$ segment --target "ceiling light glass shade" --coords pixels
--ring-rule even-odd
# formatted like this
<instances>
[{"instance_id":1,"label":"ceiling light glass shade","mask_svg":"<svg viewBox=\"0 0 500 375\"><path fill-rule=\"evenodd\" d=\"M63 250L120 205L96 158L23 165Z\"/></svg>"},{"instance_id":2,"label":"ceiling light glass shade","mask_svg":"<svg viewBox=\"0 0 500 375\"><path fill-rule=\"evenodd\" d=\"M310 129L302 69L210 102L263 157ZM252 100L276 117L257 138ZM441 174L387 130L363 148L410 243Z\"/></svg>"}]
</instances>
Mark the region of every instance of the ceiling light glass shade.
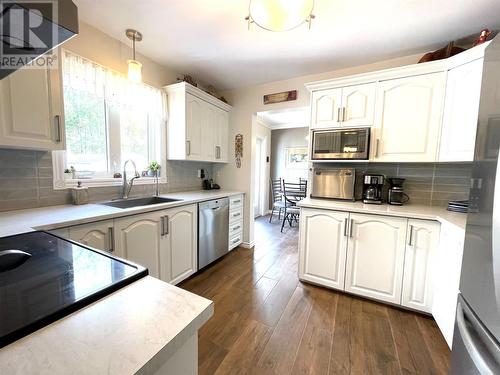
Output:
<instances>
[{"instance_id":1,"label":"ceiling light glass shade","mask_svg":"<svg viewBox=\"0 0 500 375\"><path fill-rule=\"evenodd\" d=\"M274 31L287 31L293 29L314 18L312 14L314 6L314 0L250 0L249 13L248 20L267 30Z\"/></svg>"},{"instance_id":2,"label":"ceiling light glass shade","mask_svg":"<svg viewBox=\"0 0 500 375\"><path fill-rule=\"evenodd\" d=\"M141 83L142 81L142 65L139 61L133 60L127 60L128 66L128 79L132 82L137 83Z\"/></svg>"}]
</instances>

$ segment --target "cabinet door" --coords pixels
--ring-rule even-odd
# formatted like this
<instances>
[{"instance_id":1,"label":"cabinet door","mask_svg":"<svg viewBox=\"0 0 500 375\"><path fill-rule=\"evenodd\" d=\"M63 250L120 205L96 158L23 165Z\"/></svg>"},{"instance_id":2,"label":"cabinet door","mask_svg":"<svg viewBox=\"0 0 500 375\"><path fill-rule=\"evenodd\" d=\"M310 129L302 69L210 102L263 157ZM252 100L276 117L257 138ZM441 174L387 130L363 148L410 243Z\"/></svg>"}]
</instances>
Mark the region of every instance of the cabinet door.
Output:
<instances>
[{"instance_id":1,"label":"cabinet door","mask_svg":"<svg viewBox=\"0 0 500 375\"><path fill-rule=\"evenodd\" d=\"M22 69L13 73L6 78L0 81L0 145L45 150L56 150L64 148L62 121L61 114L53 111L54 104L51 95L51 83L57 88L58 82L51 82L51 77L57 78L57 71L51 73L45 69Z\"/></svg>"},{"instance_id":2,"label":"cabinet door","mask_svg":"<svg viewBox=\"0 0 500 375\"><path fill-rule=\"evenodd\" d=\"M203 160L203 125L206 121L206 111L205 102L190 94L186 94L186 158L189 160Z\"/></svg>"},{"instance_id":3,"label":"cabinet door","mask_svg":"<svg viewBox=\"0 0 500 375\"><path fill-rule=\"evenodd\" d=\"M166 243L162 234L162 212L152 212L150 213L117 219L114 220L115 228L115 248L127 259L148 268L150 276L160 278L160 254L164 252Z\"/></svg>"},{"instance_id":4,"label":"cabinet door","mask_svg":"<svg viewBox=\"0 0 500 375\"><path fill-rule=\"evenodd\" d=\"M440 148L439 161L473 161L477 126L483 66L483 59L479 59L453 69L448 72L446 88L446 96L444 109L442 133Z\"/></svg>"},{"instance_id":5,"label":"cabinet door","mask_svg":"<svg viewBox=\"0 0 500 375\"><path fill-rule=\"evenodd\" d=\"M215 154L215 161L224 163L228 162L228 142L229 134L228 136L229 128L229 116L227 112L218 108L216 111L216 131Z\"/></svg>"},{"instance_id":6,"label":"cabinet door","mask_svg":"<svg viewBox=\"0 0 500 375\"><path fill-rule=\"evenodd\" d=\"M70 239L74 241L103 251L114 252L113 233L113 220L108 220L99 222L86 224L75 226L69 228ZM122 254L115 254L119 256Z\"/></svg>"},{"instance_id":7,"label":"cabinet door","mask_svg":"<svg viewBox=\"0 0 500 375\"><path fill-rule=\"evenodd\" d=\"M440 225L436 222L410 219L408 222L407 239L405 258L402 300L402 305L411 308L430 313L432 309L433 293L434 286L433 281L434 274L433 269L439 244L439 231Z\"/></svg>"},{"instance_id":8,"label":"cabinet door","mask_svg":"<svg viewBox=\"0 0 500 375\"><path fill-rule=\"evenodd\" d=\"M350 237L348 243L345 290L352 293L400 305L403 273L407 219L374 215L350 214Z\"/></svg>"},{"instance_id":9,"label":"cabinet door","mask_svg":"<svg viewBox=\"0 0 500 375\"><path fill-rule=\"evenodd\" d=\"M300 251L299 273L300 279L319 284L324 286L344 290L344 285L347 239L346 228L349 216L349 213L312 209L302 209L300 219Z\"/></svg>"},{"instance_id":10,"label":"cabinet door","mask_svg":"<svg viewBox=\"0 0 500 375\"><path fill-rule=\"evenodd\" d=\"M340 126L340 117L342 89L332 89L326 90L316 91L312 93L312 117L311 128L314 129L334 127Z\"/></svg>"},{"instance_id":11,"label":"cabinet door","mask_svg":"<svg viewBox=\"0 0 500 375\"><path fill-rule=\"evenodd\" d=\"M203 109L202 138L202 147L203 151L202 158L205 161L216 161L216 147L217 139L218 123L217 108L209 103L203 102Z\"/></svg>"},{"instance_id":12,"label":"cabinet door","mask_svg":"<svg viewBox=\"0 0 500 375\"><path fill-rule=\"evenodd\" d=\"M342 126L372 126L374 122L376 83L366 84L346 87L342 88L342 106L343 110L342 115Z\"/></svg>"},{"instance_id":13,"label":"cabinet door","mask_svg":"<svg viewBox=\"0 0 500 375\"><path fill-rule=\"evenodd\" d=\"M160 255L161 275L162 280L173 284L177 284L197 271L197 205L190 205L164 211L163 212L166 225L165 232L165 238L167 245Z\"/></svg>"},{"instance_id":14,"label":"cabinet door","mask_svg":"<svg viewBox=\"0 0 500 375\"><path fill-rule=\"evenodd\" d=\"M459 292L459 287L464 246L465 231L451 224L441 224L439 250L436 257L434 277L434 295L432 307L432 314L449 347L452 347L457 299Z\"/></svg>"},{"instance_id":15,"label":"cabinet door","mask_svg":"<svg viewBox=\"0 0 500 375\"><path fill-rule=\"evenodd\" d=\"M372 138L372 160L380 161L411 162L433 162L437 160L437 150L440 133L443 102L444 73L430 74L396 79L380 82L378 88L376 110L375 134Z\"/></svg>"}]
</instances>

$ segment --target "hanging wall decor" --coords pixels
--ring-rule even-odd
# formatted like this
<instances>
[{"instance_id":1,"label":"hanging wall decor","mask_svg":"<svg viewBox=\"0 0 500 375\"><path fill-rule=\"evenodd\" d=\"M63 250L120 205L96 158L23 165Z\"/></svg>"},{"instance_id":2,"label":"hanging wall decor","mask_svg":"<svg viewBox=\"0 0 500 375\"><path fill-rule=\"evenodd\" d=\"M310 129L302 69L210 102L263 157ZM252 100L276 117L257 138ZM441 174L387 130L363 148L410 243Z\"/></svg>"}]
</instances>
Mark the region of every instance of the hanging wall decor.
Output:
<instances>
[{"instance_id":1,"label":"hanging wall decor","mask_svg":"<svg viewBox=\"0 0 500 375\"><path fill-rule=\"evenodd\" d=\"M236 166L237 168L241 168L241 159L243 156L243 135L241 134L237 134L235 137L235 150Z\"/></svg>"}]
</instances>

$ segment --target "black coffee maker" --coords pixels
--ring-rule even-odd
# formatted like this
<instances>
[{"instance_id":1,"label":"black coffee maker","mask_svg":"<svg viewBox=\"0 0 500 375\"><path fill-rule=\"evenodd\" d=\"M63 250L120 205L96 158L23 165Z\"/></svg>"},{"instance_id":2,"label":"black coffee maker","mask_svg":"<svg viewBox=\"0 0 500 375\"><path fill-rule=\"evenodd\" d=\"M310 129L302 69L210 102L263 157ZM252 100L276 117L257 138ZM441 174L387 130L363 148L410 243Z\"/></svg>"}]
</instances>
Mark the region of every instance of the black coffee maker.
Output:
<instances>
[{"instance_id":1,"label":"black coffee maker","mask_svg":"<svg viewBox=\"0 0 500 375\"><path fill-rule=\"evenodd\" d=\"M392 205L402 205L409 201L409 196L403 192L403 184L405 180L404 178L387 178L390 185L388 192L387 202Z\"/></svg>"},{"instance_id":2,"label":"black coffee maker","mask_svg":"<svg viewBox=\"0 0 500 375\"><path fill-rule=\"evenodd\" d=\"M363 180L363 203L372 204L382 204L382 188L384 184L385 179L383 175L364 175Z\"/></svg>"}]
</instances>

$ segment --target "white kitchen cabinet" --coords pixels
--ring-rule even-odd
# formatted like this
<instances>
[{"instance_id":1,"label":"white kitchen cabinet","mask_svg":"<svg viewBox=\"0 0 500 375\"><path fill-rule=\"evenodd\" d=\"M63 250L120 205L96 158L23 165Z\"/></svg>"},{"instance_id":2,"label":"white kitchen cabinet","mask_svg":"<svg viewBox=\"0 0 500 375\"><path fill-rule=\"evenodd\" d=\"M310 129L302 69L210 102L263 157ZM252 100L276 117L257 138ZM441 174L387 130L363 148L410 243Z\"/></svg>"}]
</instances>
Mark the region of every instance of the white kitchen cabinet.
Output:
<instances>
[{"instance_id":1,"label":"white kitchen cabinet","mask_svg":"<svg viewBox=\"0 0 500 375\"><path fill-rule=\"evenodd\" d=\"M115 248L124 258L148 268L150 275L157 278L161 278L160 271L160 258L161 254L166 252L166 248L167 244L162 234L164 229L164 223L163 221L164 211L153 212L116 219L114 220L115 236Z\"/></svg>"},{"instance_id":2,"label":"white kitchen cabinet","mask_svg":"<svg viewBox=\"0 0 500 375\"><path fill-rule=\"evenodd\" d=\"M342 88L342 126L373 126L374 120L376 89L376 83L368 83L365 84L350 86Z\"/></svg>"},{"instance_id":3,"label":"white kitchen cabinet","mask_svg":"<svg viewBox=\"0 0 500 375\"><path fill-rule=\"evenodd\" d=\"M445 73L433 73L389 80L380 82L378 87L375 124L372 135L371 160L375 161L408 162L436 162L440 134L444 93Z\"/></svg>"},{"instance_id":4,"label":"white kitchen cabinet","mask_svg":"<svg viewBox=\"0 0 500 375\"><path fill-rule=\"evenodd\" d=\"M299 279L337 289L344 290L345 267L347 246L347 232L349 213L314 209L302 209L300 217L300 228L299 251L300 255L299 270Z\"/></svg>"},{"instance_id":5,"label":"white kitchen cabinet","mask_svg":"<svg viewBox=\"0 0 500 375\"><path fill-rule=\"evenodd\" d=\"M64 122L61 75L60 69L28 69L24 68L17 71L0 81L0 146L41 150L63 150L65 145Z\"/></svg>"},{"instance_id":6,"label":"white kitchen cabinet","mask_svg":"<svg viewBox=\"0 0 500 375\"><path fill-rule=\"evenodd\" d=\"M209 162L228 162L228 146L229 118L228 113L232 107L199 89L184 82L164 87L168 97L167 153L168 160L187 160Z\"/></svg>"},{"instance_id":7,"label":"white kitchen cabinet","mask_svg":"<svg viewBox=\"0 0 500 375\"><path fill-rule=\"evenodd\" d=\"M239 246L243 241L243 223L244 201L244 195L240 194L229 197L229 229L228 246L229 250L232 250Z\"/></svg>"},{"instance_id":8,"label":"white kitchen cabinet","mask_svg":"<svg viewBox=\"0 0 500 375\"><path fill-rule=\"evenodd\" d=\"M174 285L182 281L197 271L197 205L189 205L162 211L164 216L164 239L166 242L166 246L162 248L160 255L161 280L174 284Z\"/></svg>"},{"instance_id":9,"label":"white kitchen cabinet","mask_svg":"<svg viewBox=\"0 0 500 375\"><path fill-rule=\"evenodd\" d=\"M345 290L351 293L384 301L400 305L404 262L405 244L407 219L394 217L359 214L351 213L347 256Z\"/></svg>"},{"instance_id":10,"label":"white kitchen cabinet","mask_svg":"<svg viewBox=\"0 0 500 375\"><path fill-rule=\"evenodd\" d=\"M76 242L101 250L113 253L115 251L113 234L114 228L113 220L107 220L70 227L69 230L70 239ZM122 256L122 254L116 253L117 256Z\"/></svg>"},{"instance_id":11,"label":"white kitchen cabinet","mask_svg":"<svg viewBox=\"0 0 500 375\"><path fill-rule=\"evenodd\" d=\"M311 129L316 129L336 127L340 125L341 111L342 89L333 89L316 91L312 93L312 101L311 105L312 111Z\"/></svg>"},{"instance_id":12,"label":"white kitchen cabinet","mask_svg":"<svg viewBox=\"0 0 500 375\"><path fill-rule=\"evenodd\" d=\"M474 153L475 144L482 79L483 63L483 58L481 58L454 68L448 71L443 119L442 132L439 155L439 161L473 161Z\"/></svg>"},{"instance_id":13,"label":"white kitchen cabinet","mask_svg":"<svg viewBox=\"0 0 500 375\"><path fill-rule=\"evenodd\" d=\"M434 295L432 307L432 314L448 345L451 349L452 346L455 320L457 301L458 295L464 246L465 230L450 224L445 223L441 225L439 249L436 259L434 269Z\"/></svg>"},{"instance_id":14,"label":"white kitchen cabinet","mask_svg":"<svg viewBox=\"0 0 500 375\"><path fill-rule=\"evenodd\" d=\"M312 111L312 115L311 128L316 129L353 126L373 126L376 89L376 83L368 83L364 84L316 91L312 92L312 101L311 105Z\"/></svg>"},{"instance_id":15,"label":"white kitchen cabinet","mask_svg":"<svg viewBox=\"0 0 500 375\"><path fill-rule=\"evenodd\" d=\"M409 219L408 222L406 251L405 256L402 301L403 306L431 314L432 308L434 284L433 278L434 274L433 266L435 263L439 245L439 236L440 224L436 222L423 220Z\"/></svg>"}]
</instances>

